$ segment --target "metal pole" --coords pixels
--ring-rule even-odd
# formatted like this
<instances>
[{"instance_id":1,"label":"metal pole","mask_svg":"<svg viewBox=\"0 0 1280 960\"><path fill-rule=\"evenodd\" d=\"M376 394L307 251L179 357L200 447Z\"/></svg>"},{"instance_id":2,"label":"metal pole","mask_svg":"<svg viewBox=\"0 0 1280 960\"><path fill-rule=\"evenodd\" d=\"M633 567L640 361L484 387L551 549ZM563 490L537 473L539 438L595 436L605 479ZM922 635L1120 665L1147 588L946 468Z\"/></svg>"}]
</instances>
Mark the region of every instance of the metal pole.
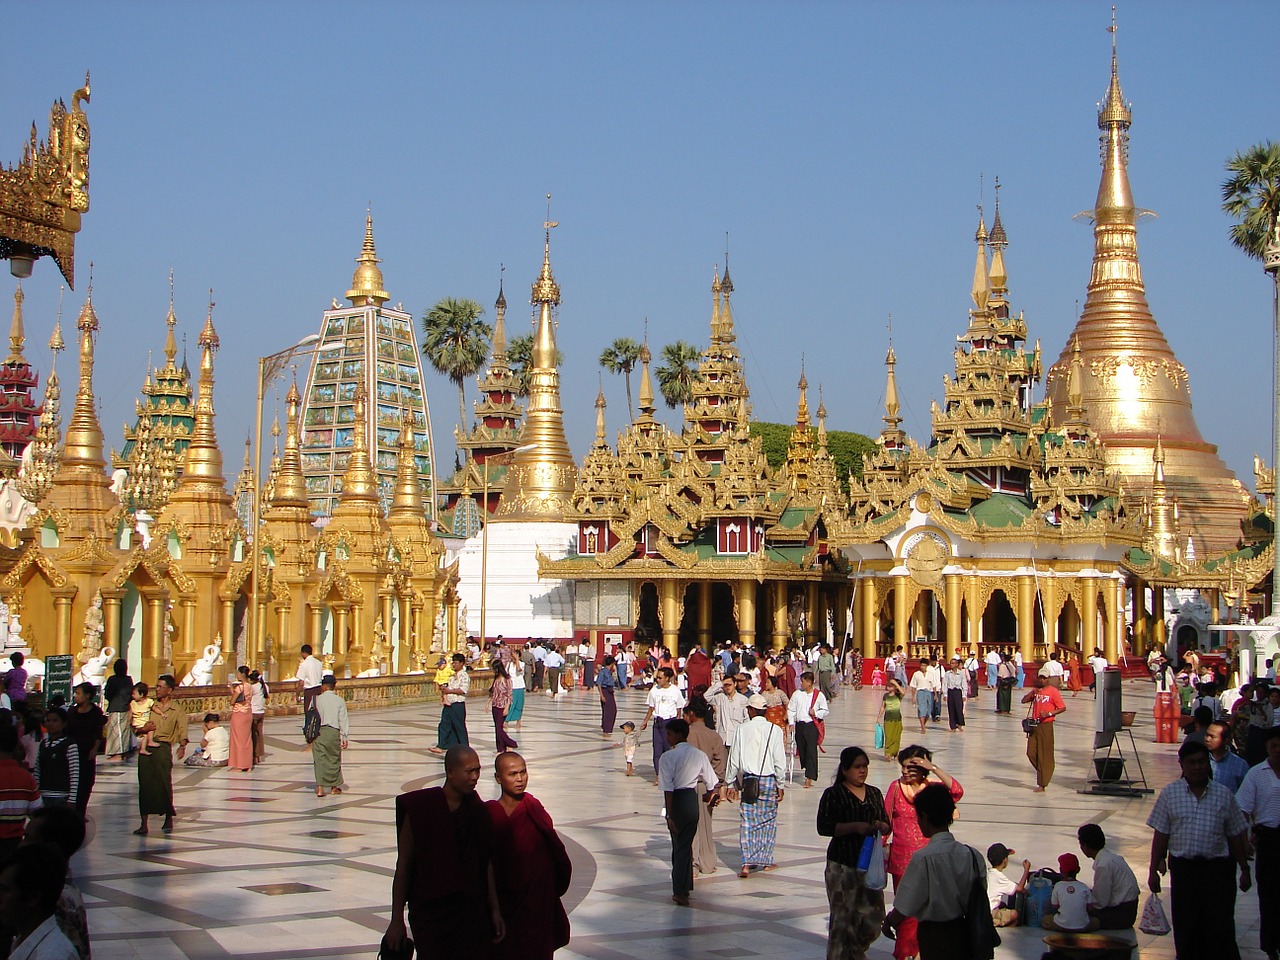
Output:
<instances>
[{"instance_id":1,"label":"metal pole","mask_svg":"<svg viewBox=\"0 0 1280 960\"><path fill-rule=\"evenodd\" d=\"M487 566L489 481L488 458L480 464L483 474L483 498L481 507L482 533L482 558L480 608L480 621L481 647L483 650L487 642L486 621L487 591Z\"/></svg>"},{"instance_id":2,"label":"metal pole","mask_svg":"<svg viewBox=\"0 0 1280 960\"><path fill-rule=\"evenodd\" d=\"M1273 439L1274 443L1272 464L1273 476L1272 502L1273 506L1273 567L1271 609L1272 615L1280 615L1280 221L1273 227L1272 238L1266 250L1264 260L1267 271L1273 279L1273 317L1276 355L1274 360L1273 377ZM1242 597L1246 596L1247 584L1242 589Z\"/></svg>"},{"instance_id":3,"label":"metal pole","mask_svg":"<svg viewBox=\"0 0 1280 960\"><path fill-rule=\"evenodd\" d=\"M260 545L257 540L261 513L260 493L261 489L261 440L262 430L265 358L259 357L258 362L254 454L254 467L252 505L252 512L247 533L251 540L252 560L252 579L249 641L250 645L249 658L256 662L260 645L259 631L261 626L259 613L260 595Z\"/></svg>"}]
</instances>

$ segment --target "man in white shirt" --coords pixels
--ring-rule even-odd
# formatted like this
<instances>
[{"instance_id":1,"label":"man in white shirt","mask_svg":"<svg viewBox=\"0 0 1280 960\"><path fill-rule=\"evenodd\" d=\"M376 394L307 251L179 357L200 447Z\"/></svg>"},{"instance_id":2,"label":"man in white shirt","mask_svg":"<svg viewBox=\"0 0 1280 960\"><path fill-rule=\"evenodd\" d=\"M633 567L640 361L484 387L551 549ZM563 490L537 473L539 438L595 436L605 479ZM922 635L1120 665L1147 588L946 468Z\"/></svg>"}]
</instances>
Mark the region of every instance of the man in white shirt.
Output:
<instances>
[{"instance_id":1,"label":"man in white shirt","mask_svg":"<svg viewBox=\"0 0 1280 960\"><path fill-rule=\"evenodd\" d=\"M809 788L817 777L818 749L821 741L820 728L829 712L829 706L825 697L814 685L815 678L812 671L805 671L801 677L801 688L793 693L788 704L788 723L793 727L799 761L805 771L805 788Z\"/></svg>"},{"instance_id":2,"label":"man in white shirt","mask_svg":"<svg viewBox=\"0 0 1280 960\"><path fill-rule=\"evenodd\" d=\"M1061 689L1063 685L1064 668L1060 661L1060 653L1055 650L1050 655L1050 659L1043 664L1038 672L1039 676L1044 678L1047 685Z\"/></svg>"},{"instance_id":3,"label":"man in white shirt","mask_svg":"<svg viewBox=\"0 0 1280 960\"><path fill-rule=\"evenodd\" d=\"M67 862L59 848L52 843L35 843L17 848L0 871L0 920L7 929L15 933L9 957L15 960L79 960L77 950L59 928L55 913L67 874Z\"/></svg>"},{"instance_id":4,"label":"man in white shirt","mask_svg":"<svg viewBox=\"0 0 1280 960\"><path fill-rule=\"evenodd\" d=\"M720 781L710 760L704 752L688 743L689 724L678 716L666 722L663 726L669 749L663 753L658 765L659 786L664 792L666 824L672 838L672 900L679 905L687 907L693 884L693 844L698 822L698 805L702 800L696 785L701 780L708 794L718 789Z\"/></svg>"},{"instance_id":5,"label":"man in white shirt","mask_svg":"<svg viewBox=\"0 0 1280 960\"><path fill-rule=\"evenodd\" d=\"M726 677L721 682L720 687L707 700L715 710L715 732L719 734L727 747L732 747L735 733L739 727L749 719L748 710L748 695L737 691L736 677Z\"/></svg>"},{"instance_id":6,"label":"man in white shirt","mask_svg":"<svg viewBox=\"0 0 1280 960\"><path fill-rule=\"evenodd\" d=\"M985 662L987 667L987 688L994 690L997 685L997 671L1002 659L997 650L993 647L988 652L985 658Z\"/></svg>"},{"instance_id":7,"label":"man in white shirt","mask_svg":"<svg viewBox=\"0 0 1280 960\"><path fill-rule=\"evenodd\" d=\"M324 673L321 661L312 655L312 646L305 643L300 649L302 658L295 673L303 700L304 713L311 708L313 702L320 692L322 678Z\"/></svg>"},{"instance_id":8,"label":"man in white shirt","mask_svg":"<svg viewBox=\"0 0 1280 960\"><path fill-rule=\"evenodd\" d=\"M553 644L544 654L544 665L546 673L548 695L554 700L561 692L561 674L566 662L564 657Z\"/></svg>"},{"instance_id":9,"label":"man in white shirt","mask_svg":"<svg viewBox=\"0 0 1280 960\"><path fill-rule=\"evenodd\" d=\"M442 709L441 718L438 728L438 738L436 746L428 748L429 752L438 755L443 755L453 746L469 746L469 740L466 724L466 701L469 691L469 674L466 668L466 656L460 653L454 653L450 659L454 672L442 690Z\"/></svg>"},{"instance_id":10,"label":"man in white shirt","mask_svg":"<svg viewBox=\"0 0 1280 960\"><path fill-rule=\"evenodd\" d=\"M1090 823L1082 826L1077 831L1078 842L1084 855L1093 861L1093 885L1091 891L1093 903L1088 909L1089 914L1098 919L1101 930L1131 930L1136 923L1140 890L1135 874L1123 858L1106 847L1105 834L1099 825Z\"/></svg>"},{"instance_id":11,"label":"man in white shirt","mask_svg":"<svg viewBox=\"0 0 1280 960\"><path fill-rule=\"evenodd\" d=\"M1260 922L1260 948L1270 959L1280 954L1280 727L1272 727L1265 734L1266 761L1250 769L1236 795L1239 805L1252 826L1256 866Z\"/></svg>"},{"instance_id":12,"label":"man in white shirt","mask_svg":"<svg viewBox=\"0 0 1280 960\"><path fill-rule=\"evenodd\" d=\"M535 692L540 691L544 688L545 666L545 659L547 652L545 645L540 641L533 646L534 666L533 686L530 689Z\"/></svg>"},{"instance_id":13,"label":"man in white shirt","mask_svg":"<svg viewBox=\"0 0 1280 960\"><path fill-rule=\"evenodd\" d=\"M751 803L743 799L739 806L741 823L739 836L742 856L742 865L739 876L746 879L752 870L772 870L774 863L773 852L776 835L777 808L785 793L782 785L786 776L785 733L779 726L765 719L767 704L763 694L754 694L748 700L749 719L738 728L727 760L725 780L731 784L755 779L757 799Z\"/></svg>"},{"instance_id":14,"label":"man in white shirt","mask_svg":"<svg viewBox=\"0 0 1280 960\"><path fill-rule=\"evenodd\" d=\"M943 695L943 682L946 669L940 657L929 660L928 666L925 671L929 686L929 690L932 698L930 717L933 722L938 722L941 715L941 706Z\"/></svg>"},{"instance_id":15,"label":"man in white shirt","mask_svg":"<svg viewBox=\"0 0 1280 960\"><path fill-rule=\"evenodd\" d=\"M1093 680L1090 685L1090 690L1094 692L1096 700L1097 692L1097 687L1103 674L1110 664L1104 656L1100 648L1095 648L1093 656L1089 660L1093 673Z\"/></svg>"},{"instance_id":16,"label":"man in white shirt","mask_svg":"<svg viewBox=\"0 0 1280 960\"><path fill-rule=\"evenodd\" d=\"M915 702L917 716L920 726L920 733L925 733L932 709L932 693L927 669L928 663L927 657L921 661L920 668L912 675L909 685Z\"/></svg>"},{"instance_id":17,"label":"man in white shirt","mask_svg":"<svg viewBox=\"0 0 1280 960\"><path fill-rule=\"evenodd\" d=\"M665 731L667 722L680 716L685 703L685 697L674 684L674 671L668 667L660 667L655 674L655 681L646 698L647 711L641 725L641 730L647 728L651 719L654 723L653 740L653 760L655 775L659 770L659 763L662 756L669 748Z\"/></svg>"}]
</instances>

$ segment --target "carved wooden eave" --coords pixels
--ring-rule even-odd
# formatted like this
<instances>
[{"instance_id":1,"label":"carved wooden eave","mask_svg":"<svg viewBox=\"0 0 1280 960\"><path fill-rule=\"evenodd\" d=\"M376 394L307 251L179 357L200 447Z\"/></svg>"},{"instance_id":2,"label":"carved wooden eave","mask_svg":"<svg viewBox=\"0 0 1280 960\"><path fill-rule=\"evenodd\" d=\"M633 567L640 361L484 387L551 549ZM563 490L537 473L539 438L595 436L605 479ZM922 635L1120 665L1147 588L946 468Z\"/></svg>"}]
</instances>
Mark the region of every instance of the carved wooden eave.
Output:
<instances>
[{"instance_id":1,"label":"carved wooden eave","mask_svg":"<svg viewBox=\"0 0 1280 960\"><path fill-rule=\"evenodd\" d=\"M662 559L648 557L631 559L620 565L604 568L598 565L595 558L582 556L553 560L539 551L537 555L539 577L549 579L588 580L689 580L691 571L698 577L720 580L753 580L759 583L770 581L844 583L848 575L815 563L817 552L816 547L800 564L770 559L766 552L737 557L715 557L696 561L692 566L677 566Z\"/></svg>"},{"instance_id":2,"label":"carved wooden eave","mask_svg":"<svg viewBox=\"0 0 1280 960\"><path fill-rule=\"evenodd\" d=\"M311 591L310 603L317 607L326 605L334 593L344 602L354 605L364 603L364 592L360 585L350 578L339 563L326 571Z\"/></svg>"},{"instance_id":3,"label":"carved wooden eave","mask_svg":"<svg viewBox=\"0 0 1280 960\"><path fill-rule=\"evenodd\" d=\"M1185 589L1201 589L1238 590L1242 587L1251 588L1267 580L1271 575L1274 562L1274 543L1268 543L1255 555L1251 557L1216 556L1189 564L1183 557L1173 561L1164 558L1150 557L1145 563L1138 563L1129 555L1125 555L1124 569L1152 585Z\"/></svg>"},{"instance_id":4,"label":"carved wooden eave","mask_svg":"<svg viewBox=\"0 0 1280 960\"><path fill-rule=\"evenodd\" d=\"M52 587L60 589L68 587L69 582L67 578L39 544L32 543L23 553L13 567L0 583L5 596L9 597L13 591L21 591L28 572L34 567L42 574Z\"/></svg>"}]
</instances>

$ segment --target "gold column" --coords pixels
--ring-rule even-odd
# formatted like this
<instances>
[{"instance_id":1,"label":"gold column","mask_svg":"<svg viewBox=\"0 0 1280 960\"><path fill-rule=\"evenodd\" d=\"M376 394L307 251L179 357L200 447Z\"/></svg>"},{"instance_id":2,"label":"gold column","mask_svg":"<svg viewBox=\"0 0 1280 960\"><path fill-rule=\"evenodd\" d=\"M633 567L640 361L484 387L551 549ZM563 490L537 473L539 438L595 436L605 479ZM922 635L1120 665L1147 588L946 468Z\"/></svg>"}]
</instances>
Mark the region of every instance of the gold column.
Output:
<instances>
[{"instance_id":1,"label":"gold column","mask_svg":"<svg viewBox=\"0 0 1280 960\"><path fill-rule=\"evenodd\" d=\"M1167 643L1167 626L1165 620L1164 586L1152 586L1152 602L1150 639L1161 651L1165 650Z\"/></svg>"},{"instance_id":2,"label":"gold column","mask_svg":"<svg viewBox=\"0 0 1280 960\"><path fill-rule=\"evenodd\" d=\"M435 589L426 590L419 621L415 629L418 637L417 646L422 653L429 654L432 649L437 611Z\"/></svg>"},{"instance_id":3,"label":"gold column","mask_svg":"<svg viewBox=\"0 0 1280 960\"><path fill-rule=\"evenodd\" d=\"M947 574L944 578L944 606L946 621L945 653L948 660L959 652L961 640L961 619L960 574Z\"/></svg>"},{"instance_id":4,"label":"gold column","mask_svg":"<svg viewBox=\"0 0 1280 960\"><path fill-rule=\"evenodd\" d=\"M892 647L902 646L905 652L909 652L913 638L911 634L907 602L907 591L906 587L907 579L904 575L895 575L893 579L894 605L894 633Z\"/></svg>"},{"instance_id":5,"label":"gold column","mask_svg":"<svg viewBox=\"0 0 1280 960\"><path fill-rule=\"evenodd\" d=\"M446 600L446 627L445 652L455 652L459 650L458 636L459 616L459 598L455 594Z\"/></svg>"},{"instance_id":6,"label":"gold column","mask_svg":"<svg viewBox=\"0 0 1280 960\"><path fill-rule=\"evenodd\" d=\"M1146 654L1149 626L1146 613L1146 584L1142 578L1134 577L1131 582L1133 595L1134 653L1141 656Z\"/></svg>"},{"instance_id":7,"label":"gold column","mask_svg":"<svg viewBox=\"0 0 1280 960\"><path fill-rule=\"evenodd\" d=\"M1082 590L1081 595L1082 600L1080 614L1081 619L1080 648L1084 656L1092 655L1093 648L1097 645L1097 630L1098 618L1097 603L1098 585L1096 579L1089 577L1081 579Z\"/></svg>"},{"instance_id":8,"label":"gold column","mask_svg":"<svg viewBox=\"0 0 1280 960\"><path fill-rule=\"evenodd\" d=\"M71 618L72 596L56 596L54 599L56 614L56 653L65 655L71 652Z\"/></svg>"},{"instance_id":9,"label":"gold column","mask_svg":"<svg viewBox=\"0 0 1280 960\"><path fill-rule=\"evenodd\" d=\"M1058 619L1058 615L1049 616L1045 610L1045 635L1044 639L1047 652L1051 652L1057 648L1059 643Z\"/></svg>"},{"instance_id":10,"label":"gold column","mask_svg":"<svg viewBox=\"0 0 1280 960\"><path fill-rule=\"evenodd\" d=\"M979 647L979 660L984 655L979 646L986 640L982 629L984 609L980 609L975 600L975 591L970 591L968 611L970 634L970 647ZM977 581L971 581L972 586L977 586Z\"/></svg>"},{"instance_id":11,"label":"gold column","mask_svg":"<svg viewBox=\"0 0 1280 960\"><path fill-rule=\"evenodd\" d=\"M104 595L103 599L104 627L103 643L115 650L118 658L125 658L120 646L120 604L121 598L117 596L108 596Z\"/></svg>"},{"instance_id":12,"label":"gold column","mask_svg":"<svg viewBox=\"0 0 1280 960\"><path fill-rule=\"evenodd\" d=\"M221 630L222 650L225 660L230 663L234 655L234 600L228 599L221 600L222 624Z\"/></svg>"},{"instance_id":13,"label":"gold column","mask_svg":"<svg viewBox=\"0 0 1280 960\"><path fill-rule=\"evenodd\" d=\"M1017 576L1016 602L1017 634L1019 649L1024 660L1029 662L1035 659L1034 642L1035 633L1034 614L1035 586L1033 577L1028 575Z\"/></svg>"},{"instance_id":14,"label":"gold column","mask_svg":"<svg viewBox=\"0 0 1280 960\"><path fill-rule=\"evenodd\" d=\"M712 605L713 585L711 581L702 580L698 584L697 594L699 607L697 614L697 641L705 651L711 649L712 627ZM667 647L673 654L679 656L675 647Z\"/></svg>"},{"instance_id":15,"label":"gold column","mask_svg":"<svg viewBox=\"0 0 1280 960\"><path fill-rule=\"evenodd\" d=\"M1217 587L1208 589L1208 600L1211 610L1211 624L1217 624L1221 622L1219 606L1220 602L1220 591Z\"/></svg>"},{"instance_id":16,"label":"gold column","mask_svg":"<svg viewBox=\"0 0 1280 960\"><path fill-rule=\"evenodd\" d=\"M310 632L309 636L305 637L303 642L312 645L314 655L319 659L323 658L322 609L318 606L309 606Z\"/></svg>"},{"instance_id":17,"label":"gold column","mask_svg":"<svg viewBox=\"0 0 1280 960\"><path fill-rule=\"evenodd\" d=\"M165 665L162 661L164 610L164 598L160 596L145 596L146 611L143 624L143 675L149 677L156 676L165 671ZM234 672L235 666L231 657L227 657L229 668Z\"/></svg>"},{"instance_id":18,"label":"gold column","mask_svg":"<svg viewBox=\"0 0 1280 960\"><path fill-rule=\"evenodd\" d=\"M805 621L805 643L807 647L812 647L814 643L820 642L820 638L825 638L825 630L819 630L820 606L817 583L810 582L805 585L806 616Z\"/></svg>"},{"instance_id":19,"label":"gold column","mask_svg":"<svg viewBox=\"0 0 1280 960\"><path fill-rule=\"evenodd\" d=\"M196 653L195 649L196 621L196 604L194 598L182 598L180 602L183 630L180 640L180 647L183 657L194 657Z\"/></svg>"},{"instance_id":20,"label":"gold column","mask_svg":"<svg viewBox=\"0 0 1280 960\"><path fill-rule=\"evenodd\" d=\"M911 634L912 638L919 636L924 636L928 642L935 640L929 627L930 616L929 601L925 591L921 590L917 595L913 606Z\"/></svg>"},{"instance_id":21,"label":"gold column","mask_svg":"<svg viewBox=\"0 0 1280 960\"><path fill-rule=\"evenodd\" d=\"M291 641L290 620L292 612L291 608L284 606L276 606L276 642L272 652L275 657L277 668L285 661L285 652L289 647ZM266 672L271 666L269 659L266 655L264 645L264 653L260 669ZM275 679L277 674L273 674L271 679Z\"/></svg>"},{"instance_id":22,"label":"gold column","mask_svg":"<svg viewBox=\"0 0 1280 960\"><path fill-rule=\"evenodd\" d=\"M861 606L862 649L864 657L871 658L877 656L878 630L878 598L876 578L869 576L860 580L856 588L857 601Z\"/></svg>"},{"instance_id":23,"label":"gold column","mask_svg":"<svg viewBox=\"0 0 1280 960\"><path fill-rule=\"evenodd\" d=\"M1122 587L1118 581L1112 579L1107 581L1108 596L1111 603L1111 614L1106 617L1103 644L1103 656L1111 663L1119 663L1119 639L1123 614L1122 605ZM1085 655L1092 655L1092 650L1085 651Z\"/></svg>"},{"instance_id":24,"label":"gold column","mask_svg":"<svg viewBox=\"0 0 1280 960\"><path fill-rule=\"evenodd\" d=\"M738 626L739 638L743 645L754 647L756 638L756 591L757 585L754 580L744 580L737 583Z\"/></svg>"},{"instance_id":25,"label":"gold column","mask_svg":"<svg viewBox=\"0 0 1280 960\"><path fill-rule=\"evenodd\" d=\"M678 605L678 592L681 585L677 580L661 580L660 585L660 596L663 643L669 651L674 651L678 643L680 620Z\"/></svg>"},{"instance_id":26,"label":"gold column","mask_svg":"<svg viewBox=\"0 0 1280 960\"><path fill-rule=\"evenodd\" d=\"M789 640L788 631L788 594L786 582L776 581L773 585L774 600L773 611L773 647L775 651L783 649Z\"/></svg>"},{"instance_id":27,"label":"gold column","mask_svg":"<svg viewBox=\"0 0 1280 960\"><path fill-rule=\"evenodd\" d=\"M349 646L348 627L350 608L349 604L343 604L334 608L334 655L345 663L345 659ZM450 618L456 621L456 617Z\"/></svg>"}]
</instances>

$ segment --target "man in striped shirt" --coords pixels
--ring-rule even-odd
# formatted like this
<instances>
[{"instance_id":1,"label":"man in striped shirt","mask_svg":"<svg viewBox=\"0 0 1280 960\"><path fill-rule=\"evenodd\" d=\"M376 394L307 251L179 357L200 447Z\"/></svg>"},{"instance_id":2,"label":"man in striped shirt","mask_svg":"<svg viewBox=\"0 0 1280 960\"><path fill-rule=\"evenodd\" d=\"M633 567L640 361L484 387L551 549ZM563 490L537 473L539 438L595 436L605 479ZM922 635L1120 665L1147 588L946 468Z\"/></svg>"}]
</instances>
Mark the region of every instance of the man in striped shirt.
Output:
<instances>
[{"instance_id":1,"label":"man in striped shirt","mask_svg":"<svg viewBox=\"0 0 1280 960\"><path fill-rule=\"evenodd\" d=\"M41 807L41 799L34 777L18 761L19 754L25 757L25 752L19 745L16 729L10 725L0 725L0 860L8 859L23 837L28 814Z\"/></svg>"}]
</instances>

